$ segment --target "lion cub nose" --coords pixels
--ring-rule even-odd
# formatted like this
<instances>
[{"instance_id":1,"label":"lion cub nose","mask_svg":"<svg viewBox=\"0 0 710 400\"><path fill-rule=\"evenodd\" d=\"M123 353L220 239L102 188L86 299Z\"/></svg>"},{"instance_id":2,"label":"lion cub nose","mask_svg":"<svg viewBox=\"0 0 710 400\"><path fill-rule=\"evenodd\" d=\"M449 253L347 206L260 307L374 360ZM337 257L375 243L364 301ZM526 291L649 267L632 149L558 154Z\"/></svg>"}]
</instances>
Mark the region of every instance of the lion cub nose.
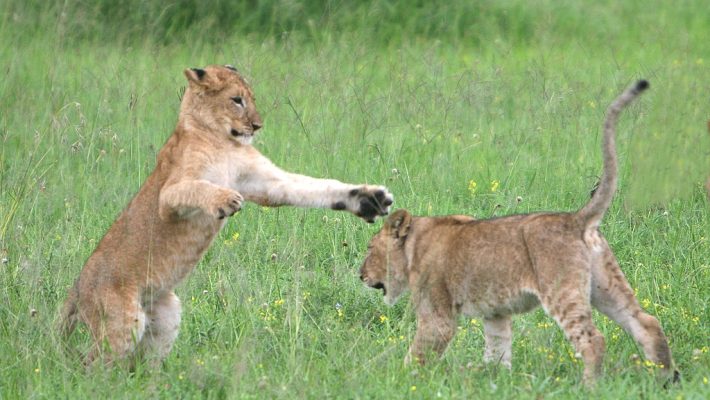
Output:
<instances>
[{"instance_id":1,"label":"lion cub nose","mask_svg":"<svg viewBox=\"0 0 710 400\"><path fill-rule=\"evenodd\" d=\"M260 123L252 122L251 126L252 124L253 131L257 131L258 130L262 127L262 123Z\"/></svg>"}]
</instances>

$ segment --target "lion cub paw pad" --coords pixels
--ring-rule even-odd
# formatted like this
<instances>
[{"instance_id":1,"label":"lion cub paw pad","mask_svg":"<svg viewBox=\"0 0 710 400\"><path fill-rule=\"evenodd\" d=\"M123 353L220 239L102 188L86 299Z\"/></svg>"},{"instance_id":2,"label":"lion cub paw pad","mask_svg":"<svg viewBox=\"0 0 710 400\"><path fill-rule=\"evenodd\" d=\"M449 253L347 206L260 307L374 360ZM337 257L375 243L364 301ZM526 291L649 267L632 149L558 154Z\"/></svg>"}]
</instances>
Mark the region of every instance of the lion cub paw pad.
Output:
<instances>
[{"instance_id":1,"label":"lion cub paw pad","mask_svg":"<svg viewBox=\"0 0 710 400\"><path fill-rule=\"evenodd\" d=\"M357 206L355 214L370 223L374 222L376 217L386 215L389 213L389 208L393 203L393 196L386 188L365 186L361 188L351 190L349 194L354 199Z\"/></svg>"}]
</instances>

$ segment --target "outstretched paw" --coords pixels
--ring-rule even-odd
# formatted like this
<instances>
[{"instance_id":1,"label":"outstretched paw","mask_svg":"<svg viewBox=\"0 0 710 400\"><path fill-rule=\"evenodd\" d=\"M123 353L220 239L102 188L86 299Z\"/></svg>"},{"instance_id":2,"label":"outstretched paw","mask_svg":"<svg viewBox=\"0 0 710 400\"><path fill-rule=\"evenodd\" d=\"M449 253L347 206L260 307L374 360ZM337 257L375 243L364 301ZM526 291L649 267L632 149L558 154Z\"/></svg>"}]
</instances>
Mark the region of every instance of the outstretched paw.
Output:
<instances>
[{"instance_id":1,"label":"outstretched paw","mask_svg":"<svg viewBox=\"0 0 710 400\"><path fill-rule=\"evenodd\" d=\"M393 203L393 196L385 187L379 186L372 186L366 185L355 189L350 190L349 194L351 202L355 205L353 213L363 219L372 224L377 216L383 216L389 214L389 208Z\"/></svg>"}]
</instances>

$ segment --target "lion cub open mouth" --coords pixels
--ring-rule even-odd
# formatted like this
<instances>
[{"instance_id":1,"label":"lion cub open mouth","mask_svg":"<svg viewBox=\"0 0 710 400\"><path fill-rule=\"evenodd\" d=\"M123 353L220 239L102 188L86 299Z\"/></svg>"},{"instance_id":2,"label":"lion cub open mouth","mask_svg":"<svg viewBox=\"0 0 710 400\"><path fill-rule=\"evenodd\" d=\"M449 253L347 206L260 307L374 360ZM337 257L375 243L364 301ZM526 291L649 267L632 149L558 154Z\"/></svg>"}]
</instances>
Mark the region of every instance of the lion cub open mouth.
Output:
<instances>
[{"instance_id":1,"label":"lion cub open mouth","mask_svg":"<svg viewBox=\"0 0 710 400\"><path fill-rule=\"evenodd\" d=\"M398 210L389 217L381 230L371 240L360 272L362 281L370 287L383 289L385 303L392 304L409 288L417 317L417 331L405 362L415 359L423 364L428 352L442 353L456 331L456 319L459 314L483 317L485 336L484 361L511 366L511 314L528 312L540 305L555 319L584 361L584 380L591 383L600 372L605 348L604 339L592 321L592 305L624 328L639 343L648 359L661 367L661 372L669 376L673 363L667 340L657 319L642 310L605 239L598 230L599 224L612 199L617 179L616 156L614 138L616 121L621 110L649 85L646 81L640 81L615 100L609 108L604 133L604 170L600 185L588 203L577 212L541 213L511 216L487 220L476 220L467 216L415 217L405 210Z\"/></svg>"}]
</instances>

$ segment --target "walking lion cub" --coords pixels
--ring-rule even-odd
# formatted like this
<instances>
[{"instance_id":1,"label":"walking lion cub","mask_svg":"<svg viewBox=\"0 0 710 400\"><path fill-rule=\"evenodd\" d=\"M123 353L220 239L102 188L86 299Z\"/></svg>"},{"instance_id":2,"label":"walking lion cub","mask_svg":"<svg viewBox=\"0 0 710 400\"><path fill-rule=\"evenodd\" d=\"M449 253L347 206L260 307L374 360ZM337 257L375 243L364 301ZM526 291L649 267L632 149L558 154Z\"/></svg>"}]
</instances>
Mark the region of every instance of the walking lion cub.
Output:
<instances>
[{"instance_id":1,"label":"walking lion cub","mask_svg":"<svg viewBox=\"0 0 710 400\"><path fill-rule=\"evenodd\" d=\"M647 358L660 366L663 373L670 374L673 363L667 340L657 319L642 310L607 243L597 228L610 204L617 185L617 161L615 147L615 128L620 111L649 86L643 79L619 96L609 107L604 128L604 169L600 185L587 205L574 213L538 213L480 220L464 216L414 217L405 210L398 210L387 219L382 229L371 240L360 272L362 281L369 287L383 290L385 302L392 305L407 287L412 291L412 300L417 318L417 330L405 362L409 363L413 358L423 363L428 352L442 353L456 332L456 317L460 314L483 317L485 336L484 361L511 366L511 315L529 311L540 305L557 322L584 362L584 381L590 383L600 374L605 346L604 339L592 321L592 305L624 328L641 346Z\"/></svg>"},{"instance_id":2,"label":"walking lion cub","mask_svg":"<svg viewBox=\"0 0 710 400\"><path fill-rule=\"evenodd\" d=\"M100 355L107 362L126 356L135 351L157 362L167 355L178 333L181 307L173 289L195 266L229 216L239 211L244 200L267 206L288 205L346 210L370 222L378 215L386 215L394 197L384 187L346 184L335 180L318 179L286 172L278 168L251 145L254 136L263 124L256 108L252 89L232 66L209 66L203 69L186 69L184 73L189 83L182 100L177 126L157 156L157 166L133 199L110 228L87 261L74 286L70 290L61 315L62 330L67 336L79 321L86 322L95 343L86 358L87 365Z\"/></svg>"}]
</instances>

